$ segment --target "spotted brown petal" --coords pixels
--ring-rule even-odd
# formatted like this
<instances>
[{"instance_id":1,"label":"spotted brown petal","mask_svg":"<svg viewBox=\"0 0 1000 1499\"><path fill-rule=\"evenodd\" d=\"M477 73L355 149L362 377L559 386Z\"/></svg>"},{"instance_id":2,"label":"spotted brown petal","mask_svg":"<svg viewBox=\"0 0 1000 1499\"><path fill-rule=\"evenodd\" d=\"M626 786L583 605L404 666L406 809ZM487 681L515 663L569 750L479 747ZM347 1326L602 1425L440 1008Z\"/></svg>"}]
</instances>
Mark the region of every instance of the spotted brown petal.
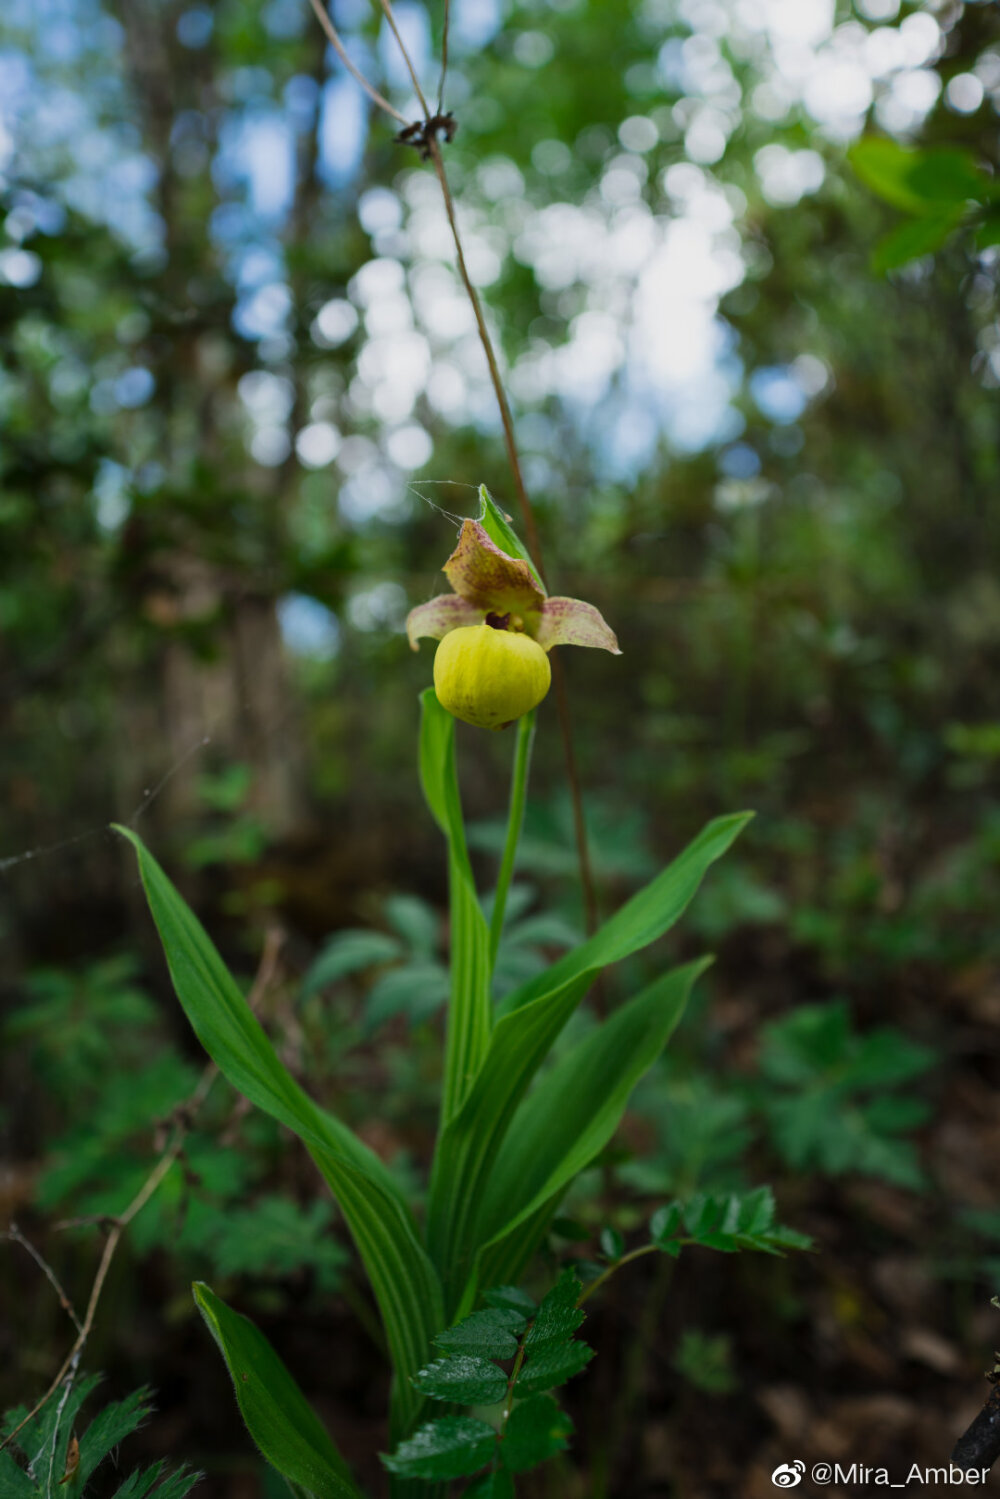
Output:
<instances>
[{"instance_id":1,"label":"spotted brown petal","mask_svg":"<svg viewBox=\"0 0 1000 1499\"><path fill-rule=\"evenodd\" d=\"M416 607L407 615L406 625L409 642L412 650L417 651L420 637L428 637L439 640L452 630L465 626L480 624L484 617L484 610L477 608L456 594L444 594Z\"/></svg>"},{"instance_id":2,"label":"spotted brown petal","mask_svg":"<svg viewBox=\"0 0 1000 1499\"><path fill-rule=\"evenodd\" d=\"M502 615L512 613L523 617L531 633L545 599L527 563L509 556L494 543L480 523L467 519L463 523L458 544L443 569L455 593L478 609Z\"/></svg>"},{"instance_id":3,"label":"spotted brown petal","mask_svg":"<svg viewBox=\"0 0 1000 1499\"><path fill-rule=\"evenodd\" d=\"M546 652L558 645L573 645L603 649L615 654L621 654L615 634L595 607L583 601L564 597L548 597L544 601L538 626L534 633L538 643Z\"/></svg>"}]
</instances>

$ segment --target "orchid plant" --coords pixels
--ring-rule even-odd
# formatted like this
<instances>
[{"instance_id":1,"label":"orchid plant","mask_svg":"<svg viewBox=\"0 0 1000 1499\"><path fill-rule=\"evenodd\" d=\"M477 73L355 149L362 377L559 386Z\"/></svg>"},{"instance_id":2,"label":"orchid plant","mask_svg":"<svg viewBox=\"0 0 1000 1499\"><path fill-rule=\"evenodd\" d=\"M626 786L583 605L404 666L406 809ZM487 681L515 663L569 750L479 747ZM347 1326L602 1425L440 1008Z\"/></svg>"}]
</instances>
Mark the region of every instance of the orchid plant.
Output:
<instances>
[{"instance_id":1,"label":"orchid plant","mask_svg":"<svg viewBox=\"0 0 1000 1499\"><path fill-rule=\"evenodd\" d=\"M546 595L537 569L497 505L483 489L481 517L467 522L444 569L453 592L417 606L407 619L410 642L436 638L435 688L423 692L418 763L424 796L447 845L450 894L450 990L444 1042L439 1121L423 1216L409 1200L389 1165L291 1076L197 918L133 830L117 829L132 843L178 997L205 1049L236 1089L299 1136L340 1208L378 1303L393 1373L389 1428L394 1451L384 1459L392 1495L441 1495L450 1479L479 1474L471 1494L501 1499L514 1493L515 1476L565 1445L567 1419L548 1391L583 1368L591 1352L571 1340L583 1314L575 1310L617 1264L655 1247L674 1254L683 1242L779 1251L795 1238L773 1224L773 1199L766 1195L664 1208L652 1221L649 1242L625 1255L621 1245L606 1246L606 1268L586 1290L568 1271L539 1305L519 1287L572 1181L599 1156L617 1130L633 1087L661 1053L708 958L662 971L539 1075L557 1039L601 971L654 944L678 920L712 863L725 853L752 814L719 817L588 939L493 1005L492 978L521 825L537 706L549 686L548 650L569 643L619 653L615 635L593 605ZM227 1362L247 1426L264 1454L298 1493L326 1499L358 1499L362 1491L293 1379L257 1329L200 1283L194 1296ZM455 718L493 730L517 720L508 830L489 923L480 899L466 841L456 763ZM433 1416L433 1401L475 1407L470 1416Z\"/></svg>"},{"instance_id":2,"label":"orchid plant","mask_svg":"<svg viewBox=\"0 0 1000 1499\"><path fill-rule=\"evenodd\" d=\"M453 590L414 608L407 617L407 635L415 651L422 636L440 640L434 663L434 684L438 702L459 720L488 730L505 728L537 706L547 694L552 677L546 654L555 646L565 644L599 648L620 656L617 638L594 605L573 598L547 597L540 577L484 485L479 489L483 516L489 516L505 542L518 550L511 556L494 541L481 520L464 520L457 546L442 568Z\"/></svg>"}]
</instances>

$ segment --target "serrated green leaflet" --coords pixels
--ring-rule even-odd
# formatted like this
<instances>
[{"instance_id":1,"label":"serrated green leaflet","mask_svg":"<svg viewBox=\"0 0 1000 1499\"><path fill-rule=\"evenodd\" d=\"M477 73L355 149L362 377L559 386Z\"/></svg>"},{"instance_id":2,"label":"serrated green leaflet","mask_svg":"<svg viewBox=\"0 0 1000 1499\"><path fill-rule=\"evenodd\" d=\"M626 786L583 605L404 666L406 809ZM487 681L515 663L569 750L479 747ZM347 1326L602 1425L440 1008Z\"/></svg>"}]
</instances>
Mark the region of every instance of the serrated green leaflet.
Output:
<instances>
[{"instance_id":1,"label":"serrated green leaflet","mask_svg":"<svg viewBox=\"0 0 1000 1499\"><path fill-rule=\"evenodd\" d=\"M454 1306L460 1301L479 1246L475 1227L498 1155L515 1113L537 1069L598 972L650 944L673 925L693 897L708 867L727 850L752 814L740 814L713 820L674 862L628 902L593 937L518 990L504 1006L506 1012L494 1027L486 1056L464 1105L439 1138L432 1176L427 1236L435 1263L447 1273L447 1292Z\"/></svg>"},{"instance_id":2,"label":"serrated green leaflet","mask_svg":"<svg viewBox=\"0 0 1000 1499\"><path fill-rule=\"evenodd\" d=\"M585 1319L585 1313L576 1305L582 1288L578 1276L570 1269L564 1269L555 1285L543 1299L524 1340L524 1348L530 1352L555 1344L567 1342Z\"/></svg>"},{"instance_id":3,"label":"serrated green leaflet","mask_svg":"<svg viewBox=\"0 0 1000 1499\"><path fill-rule=\"evenodd\" d=\"M502 1399L507 1387L507 1376L494 1364L483 1358L464 1355L457 1355L433 1361L414 1376L414 1384L424 1394L432 1398L467 1405L490 1405Z\"/></svg>"},{"instance_id":4,"label":"serrated green leaflet","mask_svg":"<svg viewBox=\"0 0 1000 1499\"><path fill-rule=\"evenodd\" d=\"M488 1424L472 1417L450 1416L428 1423L399 1445L391 1456L382 1455L382 1463L392 1473L405 1477L431 1480L457 1478L474 1474L494 1458L497 1442L497 1432Z\"/></svg>"},{"instance_id":5,"label":"serrated green leaflet","mask_svg":"<svg viewBox=\"0 0 1000 1499\"><path fill-rule=\"evenodd\" d=\"M534 1316L537 1309L535 1301L525 1292L515 1285L498 1284L484 1292L483 1299L490 1307L510 1309L529 1319Z\"/></svg>"},{"instance_id":6,"label":"serrated green leaflet","mask_svg":"<svg viewBox=\"0 0 1000 1499\"><path fill-rule=\"evenodd\" d=\"M635 1084L659 1056L682 1015L692 985L711 960L704 959L665 974L613 1014L565 1056L519 1107L486 1189L476 1233L485 1247L504 1237L564 1191L568 1184L598 1155L617 1130Z\"/></svg>"},{"instance_id":7,"label":"serrated green leaflet","mask_svg":"<svg viewBox=\"0 0 1000 1499\"><path fill-rule=\"evenodd\" d=\"M775 1222L776 1205L770 1187L764 1186L745 1194L697 1194L686 1203L674 1202L657 1210L650 1221L651 1242L676 1258L684 1244L689 1243L727 1253L749 1250L780 1256L787 1249L809 1249L812 1243L809 1237Z\"/></svg>"},{"instance_id":8,"label":"serrated green leaflet","mask_svg":"<svg viewBox=\"0 0 1000 1499\"><path fill-rule=\"evenodd\" d=\"M421 783L429 808L448 840L451 932L451 1002L449 1007L441 1109L442 1128L455 1114L466 1097L488 1047L491 1028L489 931L476 891L465 838L455 760L455 720L439 703L432 688L421 694L422 711L419 760Z\"/></svg>"},{"instance_id":9,"label":"serrated green leaflet","mask_svg":"<svg viewBox=\"0 0 1000 1499\"><path fill-rule=\"evenodd\" d=\"M95 1415L93 1420L79 1439L79 1461L74 1480L67 1487L70 1494L81 1491L101 1461L129 1435L145 1422L150 1410L150 1391L141 1388L121 1401L105 1407Z\"/></svg>"},{"instance_id":10,"label":"serrated green leaflet","mask_svg":"<svg viewBox=\"0 0 1000 1499\"><path fill-rule=\"evenodd\" d=\"M672 1240L680 1230L683 1212L682 1205L675 1201L656 1210L650 1221L650 1234L652 1242L662 1244Z\"/></svg>"},{"instance_id":11,"label":"serrated green leaflet","mask_svg":"<svg viewBox=\"0 0 1000 1499\"><path fill-rule=\"evenodd\" d=\"M435 1347L447 1353L466 1353L472 1356L487 1359L505 1359L514 1357L517 1350L517 1339L524 1329L525 1319L520 1313L508 1308L489 1308L474 1312L453 1326L437 1334L434 1340Z\"/></svg>"},{"instance_id":12,"label":"serrated green leaflet","mask_svg":"<svg viewBox=\"0 0 1000 1499\"><path fill-rule=\"evenodd\" d=\"M461 1499L514 1499L514 1490L513 1479L505 1469L498 1468L476 1480L465 1492Z\"/></svg>"},{"instance_id":13,"label":"serrated green leaflet","mask_svg":"<svg viewBox=\"0 0 1000 1499\"><path fill-rule=\"evenodd\" d=\"M117 828L135 847L145 891L163 946L177 995L202 1045L231 1083L255 1104L300 1136L338 1201L367 1271L384 1323L397 1378L393 1425L401 1432L421 1405L409 1379L426 1360L432 1336L444 1320L439 1281L424 1249L413 1216L397 1184L378 1158L344 1125L314 1104L285 1069L200 923L138 837L128 829Z\"/></svg>"},{"instance_id":14,"label":"serrated green leaflet","mask_svg":"<svg viewBox=\"0 0 1000 1499\"><path fill-rule=\"evenodd\" d=\"M194 1283L194 1298L225 1360L232 1378L238 1405L248 1431L266 1459L292 1483L320 1499L361 1499L360 1491L352 1481L347 1466L290 1373L261 1332L246 1317L232 1311L204 1283Z\"/></svg>"},{"instance_id":15,"label":"serrated green leaflet","mask_svg":"<svg viewBox=\"0 0 1000 1499\"><path fill-rule=\"evenodd\" d=\"M537 1395L515 1406L506 1425L501 1446L502 1461L511 1472L521 1472L538 1465L565 1448L573 1428L571 1420L550 1395Z\"/></svg>"},{"instance_id":16,"label":"serrated green leaflet","mask_svg":"<svg viewBox=\"0 0 1000 1499\"><path fill-rule=\"evenodd\" d=\"M529 1356L519 1375L515 1388L519 1397L546 1391L562 1384L583 1370L594 1356L594 1349L579 1340L568 1343L542 1347Z\"/></svg>"}]
</instances>

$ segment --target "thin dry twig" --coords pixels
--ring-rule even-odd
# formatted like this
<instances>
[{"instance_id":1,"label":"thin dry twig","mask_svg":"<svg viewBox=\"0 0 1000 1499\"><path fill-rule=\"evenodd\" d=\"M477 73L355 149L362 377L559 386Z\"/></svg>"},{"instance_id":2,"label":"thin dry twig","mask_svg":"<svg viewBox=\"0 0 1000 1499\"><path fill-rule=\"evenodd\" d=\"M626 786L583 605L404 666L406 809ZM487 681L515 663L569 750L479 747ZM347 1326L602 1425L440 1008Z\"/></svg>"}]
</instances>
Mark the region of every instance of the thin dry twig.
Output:
<instances>
[{"instance_id":1,"label":"thin dry twig","mask_svg":"<svg viewBox=\"0 0 1000 1499\"><path fill-rule=\"evenodd\" d=\"M440 115L444 113L445 85L448 66L448 53L450 18L450 0L444 0L444 10L442 44L442 64L438 91L437 114Z\"/></svg>"},{"instance_id":2,"label":"thin dry twig","mask_svg":"<svg viewBox=\"0 0 1000 1499\"><path fill-rule=\"evenodd\" d=\"M31 1410L0 1443L1 1453L29 1423L33 1421L55 1395L63 1381L67 1381L66 1398L74 1380L84 1348L93 1329L95 1317L109 1269L125 1230L154 1194L181 1153L185 1139L220 1069L211 1062L204 1070L195 1089L173 1112L173 1136L135 1196L120 1215L99 1220L110 1228L92 1286L82 1325L71 1310L78 1332L76 1340L46 1391ZM284 936L279 928L268 929L259 966L247 1000L250 1009L257 1008L273 981ZM42 1263L40 1256L34 1256L42 1266L68 1310L68 1301L54 1277ZM26 1242L12 1224L6 1236L26 1246Z\"/></svg>"},{"instance_id":3,"label":"thin dry twig","mask_svg":"<svg viewBox=\"0 0 1000 1499\"><path fill-rule=\"evenodd\" d=\"M449 9L446 2L438 112L433 117L419 84L414 64L396 23L391 0L380 0L380 5L393 32L424 113L423 126L408 124L396 139L417 145L424 157L433 161L453 239L459 273L475 318L501 420L508 461L525 526L528 548L544 581L545 569L535 512L525 486L512 417L495 352L478 293L469 274L455 208L438 139L441 130L449 140L454 132L454 121L442 112L446 70ZM588 932L596 930L598 911L578 768L575 755L567 689L562 662L557 656L553 663L557 710L573 810L574 829ZM376 92L352 64L320 0L310 0L320 22L342 60L372 98L397 119L404 118Z\"/></svg>"},{"instance_id":4,"label":"thin dry twig","mask_svg":"<svg viewBox=\"0 0 1000 1499\"><path fill-rule=\"evenodd\" d=\"M432 133L428 138L429 151L440 186L455 248L459 272L474 314L501 418L508 460L526 528L528 548L544 581L545 570L536 518L524 481L511 413L495 353L479 297L468 270L454 204L438 140ZM598 925L598 911L579 773L576 758L565 674L561 658L557 654L552 661L557 711L573 811L574 831L584 899L586 928L592 934Z\"/></svg>"},{"instance_id":5,"label":"thin dry twig","mask_svg":"<svg viewBox=\"0 0 1000 1499\"><path fill-rule=\"evenodd\" d=\"M429 140L430 154L440 186L456 252L456 259L461 279L474 314L480 341L484 351L495 396L500 414L508 460L526 527L528 548L544 580L545 570L537 524L532 504L526 490L510 411L491 337L486 324L481 302L468 270L454 203L439 144L435 136Z\"/></svg>"},{"instance_id":6,"label":"thin dry twig","mask_svg":"<svg viewBox=\"0 0 1000 1499\"><path fill-rule=\"evenodd\" d=\"M372 86L351 60L330 17L321 0L309 0L312 8L331 45L344 65L376 105L405 126L409 124L405 116L401 113Z\"/></svg>"},{"instance_id":7,"label":"thin dry twig","mask_svg":"<svg viewBox=\"0 0 1000 1499\"><path fill-rule=\"evenodd\" d=\"M79 1333L83 1328L71 1301L58 1279L54 1271L41 1254L20 1231L16 1223L11 1222L7 1230L1 1237L21 1245L35 1262L49 1281L55 1291L61 1306L70 1318Z\"/></svg>"},{"instance_id":8,"label":"thin dry twig","mask_svg":"<svg viewBox=\"0 0 1000 1499\"><path fill-rule=\"evenodd\" d=\"M419 103L426 119L431 118L431 112L424 95L413 63L409 52L404 43L400 32L389 0L380 0L383 12L396 40L408 71Z\"/></svg>"}]
</instances>

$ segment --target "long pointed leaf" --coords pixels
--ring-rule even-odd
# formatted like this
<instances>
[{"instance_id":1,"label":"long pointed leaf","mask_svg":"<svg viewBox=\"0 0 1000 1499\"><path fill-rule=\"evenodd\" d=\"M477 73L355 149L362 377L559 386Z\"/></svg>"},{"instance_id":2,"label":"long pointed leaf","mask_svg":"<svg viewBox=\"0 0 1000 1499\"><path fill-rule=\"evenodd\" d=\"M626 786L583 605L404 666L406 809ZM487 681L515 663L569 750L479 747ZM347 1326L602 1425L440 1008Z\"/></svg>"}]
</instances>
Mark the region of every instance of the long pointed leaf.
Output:
<instances>
[{"instance_id":1,"label":"long pointed leaf","mask_svg":"<svg viewBox=\"0 0 1000 1499\"><path fill-rule=\"evenodd\" d=\"M420 774L426 800L448 843L451 928L451 997L448 1015L441 1116L442 1128L455 1115L468 1093L487 1050L491 1028L489 930L478 899L466 844L455 762L455 720L439 703L432 688L421 694Z\"/></svg>"},{"instance_id":2,"label":"long pointed leaf","mask_svg":"<svg viewBox=\"0 0 1000 1499\"><path fill-rule=\"evenodd\" d=\"M515 1116L485 1192L475 1234L485 1247L502 1239L558 1196L610 1141L620 1123L635 1084L659 1056L680 1019L693 983L712 961L706 957L659 977L570 1050L522 1103Z\"/></svg>"},{"instance_id":3,"label":"long pointed leaf","mask_svg":"<svg viewBox=\"0 0 1000 1499\"><path fill-rule=\"evenodd\" d=\"M708 867L728 849L752 814L746 813L715 819L665 870L626 903L592 938L515 992L493 1030L488 1053L462 1109L439 1138L432 1177L427 1236L432 1257L443 1273L451 1308L466 1282L478 1244L473 1232L492 1170L515 1112L541 1062L596 975L604 966L627 957L657 939L676 921L694 895Z\"/></svg>"},{"instance_id":4,"label":"long pointed leaf","mask_svg":"<svg viewBox=\"0 0 1000 1499\"><path fill-rule=\"evenodd\" d=\"M396 1420L401 1430L414 1418L422 1400L410 1384L410 1376L425 1363L431 1339L443 1324L440 1283L403 1194L384 1164L348 1127L315 1104L287 1072L197 918L137 836L126 828L117 828L134 845L149 905L158 929L177 995L202 1045L228 1079L249 1100L287 1126L302 1139L340 1205L363 1262L379 1306L396 1375Z\"/></svg>"},{"instance_id":5,"label":"long pointed leaf","mask_svg":"<svg viewBox=\"0 0 1000 1499\"><path fill-rule=\"evenodd\" d=\"M223 1356L232 1377L237 1401L248 1431L266 1459L296 1488L320 1499L361 1499L361 1494L352 1479L346 1464L292 1376L264 1336L249 1319L233 1311L203 1283L193 1284L194 1299Z\"/></svg>"}]
</instances>

